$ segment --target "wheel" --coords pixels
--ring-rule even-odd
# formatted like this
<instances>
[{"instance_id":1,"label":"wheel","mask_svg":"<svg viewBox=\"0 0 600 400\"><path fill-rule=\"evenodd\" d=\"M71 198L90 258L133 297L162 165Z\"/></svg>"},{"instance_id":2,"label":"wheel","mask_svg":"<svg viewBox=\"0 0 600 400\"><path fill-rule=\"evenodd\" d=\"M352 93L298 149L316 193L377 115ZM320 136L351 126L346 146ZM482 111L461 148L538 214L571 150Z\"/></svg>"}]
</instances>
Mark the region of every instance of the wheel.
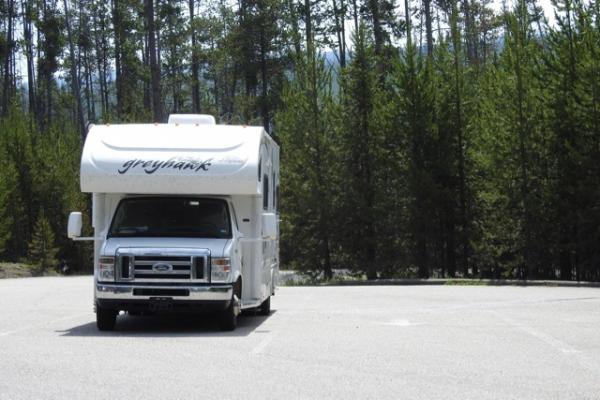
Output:
<instances>
[{"instance_id":1,"label":"wheel","mask_svg":"<svg viewBox=\"0 0 600 400\"><path fill-rule=\"evenodd\" d=\"M118 312L117 310L107 309L96 306L96 318L97 326L100 331L110 331L114 330L116 319Z\"/></svg>"},{"instance_id":2,"label":"wheel","mask_svg":"<svg viewBox=\"0 0 600 400\"><path fill-rule=\"evenodd\" d=\"M240 312L240 301L235 293L229 305L225 310L221 312L219 319L219 323L221 330L226 331L232 331L236 329L237 325L238 316Z\"/></svg>"},{"instance_id":3,"label":"wheel","mask_svg":"<svg viewBox=\"0 0 600 400\"><path fill-rule=\"evenodd\" d=\"M270 309L271 309L270 305L270 301L271 297L269 296L260 306L260 310L259 314L262 316L266 316L270 315Z\"/></svg>"},{"instance_id":4,"label":"wheel","mask_svg":"<svg viewBox=\"0 0 600 400\"><path fill-rule=\"evenodd\" d=\"M241 312L241 294L242 284L240 279L234 284L234 288L232 296L230 303L226 309L220 313L219 318L219 323L221 330L226 331L232 331L236 329L237 325L238 316Z\"/></svg>"}]
</instances>

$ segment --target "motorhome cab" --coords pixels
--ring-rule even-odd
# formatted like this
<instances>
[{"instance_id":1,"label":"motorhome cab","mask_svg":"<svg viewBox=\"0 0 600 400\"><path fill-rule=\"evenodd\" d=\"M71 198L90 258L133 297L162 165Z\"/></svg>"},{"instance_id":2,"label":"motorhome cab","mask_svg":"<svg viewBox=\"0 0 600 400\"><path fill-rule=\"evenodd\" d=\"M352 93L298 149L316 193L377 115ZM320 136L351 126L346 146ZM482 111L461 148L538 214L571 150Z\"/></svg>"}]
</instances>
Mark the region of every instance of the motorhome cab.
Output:
<instances>
[{"instance_id":1,"label":"motorhome cab","mask_svg":"<svg viewBox=\"0 0 600 400\"><path fill-rule=\"evenodd\" d=\"M277 204L279 188L279 147L261 127L216 125L213 117L201 115L171 115L167 124L96 125L91 127L84 146L81 163L81 190L92 194L92 224L95 237L81 238L82 215L78 212L70 213L68 235L75 240L94 240L94 296L97 325L100 330L113 330L120 311L136 314L151 312L184 312L217 311L222 329L235 330L238 315L242 309L256 308L266 315L270 312L270 296L274 294L279 265Z\"/></svg>"}]
</instances>

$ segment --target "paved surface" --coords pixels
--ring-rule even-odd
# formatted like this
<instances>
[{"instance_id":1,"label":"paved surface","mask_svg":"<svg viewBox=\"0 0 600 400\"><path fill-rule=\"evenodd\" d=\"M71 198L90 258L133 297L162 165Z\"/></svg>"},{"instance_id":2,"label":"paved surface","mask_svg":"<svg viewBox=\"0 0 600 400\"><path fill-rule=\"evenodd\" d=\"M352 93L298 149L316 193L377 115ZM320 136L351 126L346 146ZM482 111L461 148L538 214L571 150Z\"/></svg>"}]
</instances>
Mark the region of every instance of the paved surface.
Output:
<instances>
[{"instance_id":1,"label":"paved surface","mask_svg":"<svg viewBox=\"0 0 600 400\"><path fill-rule=\"evenodd\" d=\"M212 320L183 320L161 317L119 317L115 333L101 333L96 330L92 308L92 282L90 277L0 280L0 399L198 399L202 398L261 399L355 399L600 399L600 289L588 288L428 286L348 287L282 287L272 301L273 311L270 317L242 316L237 332L220 333Z\"/></svg>"}]
</instances>

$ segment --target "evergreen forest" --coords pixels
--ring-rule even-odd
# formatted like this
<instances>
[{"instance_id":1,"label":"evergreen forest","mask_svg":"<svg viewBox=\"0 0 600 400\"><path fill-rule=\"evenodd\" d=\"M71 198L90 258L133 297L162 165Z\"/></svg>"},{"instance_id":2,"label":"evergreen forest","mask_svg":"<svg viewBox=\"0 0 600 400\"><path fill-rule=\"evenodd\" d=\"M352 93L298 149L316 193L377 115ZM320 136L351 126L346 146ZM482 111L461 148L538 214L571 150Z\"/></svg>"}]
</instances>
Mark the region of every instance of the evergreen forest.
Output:
<instances>
[{"instance_id":1,"label":"evergreen forest","mask_svg":"<svg viewBox=\"0 0 600 400\"><path fill-rule=\"evenodd\" d=\"M165 122L171 112L213 114L219 123L263 125L281 146L281 268L319 273L330 279L335 269L348 269L369 279L455 277L600 281L600 2L596 0L548 0L549 8L537 0L164 0L0 0L0 260L26 263L48 270L63 260L79 272L91 271L91 247L66 239L66 222L70 210L84 211L88 234L91 198L79 190L79 159L89 123Z\"/></svg>"}]
</instances>

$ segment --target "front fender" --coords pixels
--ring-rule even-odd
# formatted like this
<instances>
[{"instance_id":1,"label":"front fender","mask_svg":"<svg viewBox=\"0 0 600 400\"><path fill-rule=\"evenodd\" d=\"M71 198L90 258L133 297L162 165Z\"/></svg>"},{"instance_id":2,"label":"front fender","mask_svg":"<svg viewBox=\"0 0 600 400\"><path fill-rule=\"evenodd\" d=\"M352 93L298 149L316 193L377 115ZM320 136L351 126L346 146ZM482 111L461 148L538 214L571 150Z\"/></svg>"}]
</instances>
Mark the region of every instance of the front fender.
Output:
<instances>
[{"instance_id":1,"label":"front fender","mask_svg":"<svg viewBox=\"0 0 600 400\"><path fill-rule=\"evenodd\" d=\"M232 282L233 283L237 282L238 279L241 279L242 276L241 271L239 268L237 268L233 271Z\"/></svg>"}]
</instances>

